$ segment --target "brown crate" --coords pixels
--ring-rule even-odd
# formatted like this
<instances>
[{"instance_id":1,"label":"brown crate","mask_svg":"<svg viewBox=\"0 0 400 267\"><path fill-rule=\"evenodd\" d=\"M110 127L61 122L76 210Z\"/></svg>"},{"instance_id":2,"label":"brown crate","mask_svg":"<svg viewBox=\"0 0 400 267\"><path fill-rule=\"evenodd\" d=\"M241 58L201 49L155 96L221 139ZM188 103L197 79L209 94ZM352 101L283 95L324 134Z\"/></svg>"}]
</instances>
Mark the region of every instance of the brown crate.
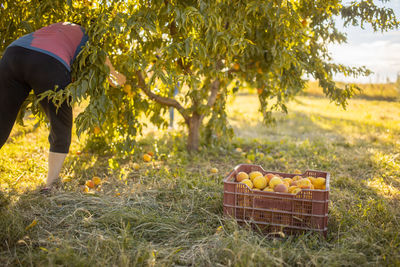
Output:
<instances>
[{"instance_id":1,"label":"brown crate","mask_svg":"<svg viewBox=\"0 0 400 267\"><path fill-rule=\"evenodd\" d=\"M289 234L303 233L305 231L316 231L326 236L327 231L328 213L329 189L329 182L330 176L328 172L308 170L302 174L293 174L270 171L265 171L260 165L244 164L239 164L224 180L224 214L233 217L240 223L249 223L254 227L259 229L266 233L283 232ZM268 173L278 174L283 177L292 177L299 175L306 177L324 177L326 180L326 190L316 190L304 189L297 194L271 192L251 190L247 185L236 182L236 174L242 171L248 173L255 171L259 171L264 175Z\"/></svg>"}]
</instances>

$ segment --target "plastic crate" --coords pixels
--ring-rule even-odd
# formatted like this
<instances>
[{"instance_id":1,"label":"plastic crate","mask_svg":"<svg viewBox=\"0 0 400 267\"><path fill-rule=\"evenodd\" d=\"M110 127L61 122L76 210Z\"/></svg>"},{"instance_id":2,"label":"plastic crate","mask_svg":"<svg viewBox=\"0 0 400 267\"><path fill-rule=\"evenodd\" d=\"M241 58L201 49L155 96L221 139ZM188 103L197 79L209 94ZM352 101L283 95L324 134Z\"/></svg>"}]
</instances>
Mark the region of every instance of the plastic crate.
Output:
<instances>
[{"instance_id":1,"label":"plastic crate","mask_svg":"<svg viewBox=\"0 0 400 267\"><path fill-rule=\"evenodd\" d=\"M241 224L247 223L260 230L265 233L273 233L298 234L307 231L317 231L326 237L327 231L329 191L329 185L330 173L321 171L308 170L301 174L293 174L270 171L265 171L260 165L240 164L224 179L224 214L232 217ZM242 171L248 173L255 171L259 171L264 175L268 173L277 174L283 177L287 177L291 178L297 175L305 177L322 177L326 179L326 190L319 190L303 189L297 194L271 192L251 190L247 185L236 182L236 174Z\"/></svg>"}]
</instances>

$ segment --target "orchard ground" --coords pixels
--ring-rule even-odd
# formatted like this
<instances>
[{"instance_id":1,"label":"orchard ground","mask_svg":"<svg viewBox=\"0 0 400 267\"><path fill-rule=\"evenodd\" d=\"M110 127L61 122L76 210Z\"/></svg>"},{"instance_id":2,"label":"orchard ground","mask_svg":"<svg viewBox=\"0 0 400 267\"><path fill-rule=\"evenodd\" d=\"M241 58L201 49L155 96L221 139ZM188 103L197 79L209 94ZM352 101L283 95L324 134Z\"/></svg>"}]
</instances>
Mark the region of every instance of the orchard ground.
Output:
<instances>
[{"instance_id":1,"label":"orchard ground","mask_svg":"<svg viewBox=\"0 0 400 267\"><path fill-rule=\"evenodd\" d=\"M396 266L400 264L400 142L400 103L376 97L350 100L346 112L325 99L313 96L300 96L290 104L288 116L277 114L277 125L263 126L258 110L257 95L240 95L231 100L228 111L236 136L232 142L219 147L202 147L198 154L187 154L185 147L185 139L179 130L161 132L150 128L140 141L133 155L125 157L105 153L101 146L86 145L85 138L79 140L74 136L71 152L66 161L62 176L71 180L60 185L58 190L50 196L42 196L35 191L45 178L47 167L47 129L43 126L36 128L34 119L26 119L26 127L16 126L8 142L0 151L0 182L1 186L0 213L0 262L5 265L128 266L132 265L255 266L275 265L284 266L303 265L307 266L386 265ZM223 217L223 176L236 165L249 160L269 170L291 172L295 169L315 169L331 172L331 182L328 232L327 239L311 233L302 236L273 239L244 227L240 227L231 219ZM102 178L101 191L90 194L81 191L82 184L95 176ZM150 163L143 162L142 154L152 150L156 155ZM141 164L138 171L132 166L135 162ZM218 168L218 174L212 174L210 168ZM246 154L235 152L239 146Z\"/></svg>"}]
</instances>

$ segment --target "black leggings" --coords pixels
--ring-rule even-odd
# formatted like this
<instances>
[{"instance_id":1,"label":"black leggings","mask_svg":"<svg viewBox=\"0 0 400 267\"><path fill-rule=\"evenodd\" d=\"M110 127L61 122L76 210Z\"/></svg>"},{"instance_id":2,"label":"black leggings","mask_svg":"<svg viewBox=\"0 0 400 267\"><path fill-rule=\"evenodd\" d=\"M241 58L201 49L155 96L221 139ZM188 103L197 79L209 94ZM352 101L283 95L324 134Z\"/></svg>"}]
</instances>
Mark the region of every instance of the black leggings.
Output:
<instances>
[{"instance_id":1,"label":"black leggings","mask_svg":"<svg viewBox=\"0 0 400 267\"><path fill-rule=\"evenodd\" d=\"M56 59L43 53L21 47L16 46L7 48L0 62L0 148L3 146L9 136L21 106L33 88L35 94L38 95L48 90L54 90L55 86L58 85L58 90L65 88L71 81L70 73L66 67ZM40 103L50 122L50 129L49 140L51 152L68 153L71 141L72 119L72 109L65 101L61 106L56 113L56 108L52 102L44 98Z\"/></svg>"}]
</instances>

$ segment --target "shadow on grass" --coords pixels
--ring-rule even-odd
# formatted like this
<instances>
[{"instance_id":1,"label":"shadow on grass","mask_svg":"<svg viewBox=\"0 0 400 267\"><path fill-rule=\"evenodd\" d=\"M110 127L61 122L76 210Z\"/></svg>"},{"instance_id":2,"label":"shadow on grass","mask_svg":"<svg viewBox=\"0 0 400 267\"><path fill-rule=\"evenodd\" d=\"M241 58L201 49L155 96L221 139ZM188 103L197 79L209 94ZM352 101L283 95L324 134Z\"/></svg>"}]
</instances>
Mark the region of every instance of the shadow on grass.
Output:
<instances>
[{"instance_id":1,"label":"shadow on grass","mask_svg":"<svg viewBox=\"0 0 400 267\"><path fill-rule=\"evenodd\" d=\"M236 125L235 132L244 140L250 137L264 145L258 150L265 151L274 158L261 162L264 167L273 170L288 170L299 169L303 171L307 169L315 169L331 172L331 183L333 190L331 196L332 201L340 201L343 205L340 212L355 208L350 203L363 206L371 199L378 201L375 203L388 203L391 197L381 193L383 188L372 188L368 183L373 179L383 177L382 187L389 186L400 187L400 182L397 178L400 173L395 167L387 166L385 162L377 162L377 154L392 155L393 161L396 155L395 144L396 138L390 139L379 138L379 133L385 133L386 129L382 126L376 126L372 123L319 116L313 119L301 112L290 112L288 116L278 117L277 125L268 127L259 122L252 126L250 134L248 131L249 127L247 121L243 120ZM355 136L342 130L344 126L352 126ZM334 223L339 228L340 220L334 216L330 221L331 228ZM317 122L323 122L323 125L333 125L336 127L324 128ZM371 223L378 227L381 221ZM392 132L393 137L398 133ZM385 218L391 217L387 213ZM357 138L358 134L363 138Z\"/></svg>"},{"instance_id":2,"label":"shadow on grass","mask_svg":"<svg viewBox=\"0 0 400 267\"><path fill-rule=\"evenodd\" d=\"M387 134L387 129L382 125L375 125L371 122L358 122L353 120L332 118L315 114L317 118L311 119L310 116L300 112L290 112L288 116L278 117L277 125L272 127L267 127L259 122L253 127L256 131L259 140L268 140L284 142L290 142L301 148L301 142L315 142L324 144L330 148L334 153L338 147L343 150L341 154L338 154L336 158L342 158L344 162L348 158L355 160L359 160L363 162L369 162L373 165L371 160L374 150L389 154L396 153L394 146L396 141L395 135L400 134L397 130L393 130L389 133L391 138L380 138L379 134ZM244 123L234 130L240 135L248 129L245 121ZM343 131L343 127L349 127L353 130L347 132ZM320 126L321 124L333 126L334 127L324 128ZM321 122L320 125L316 122ZM281 146L285 144L278 144Z\"/></svg>"}]
</instances>

